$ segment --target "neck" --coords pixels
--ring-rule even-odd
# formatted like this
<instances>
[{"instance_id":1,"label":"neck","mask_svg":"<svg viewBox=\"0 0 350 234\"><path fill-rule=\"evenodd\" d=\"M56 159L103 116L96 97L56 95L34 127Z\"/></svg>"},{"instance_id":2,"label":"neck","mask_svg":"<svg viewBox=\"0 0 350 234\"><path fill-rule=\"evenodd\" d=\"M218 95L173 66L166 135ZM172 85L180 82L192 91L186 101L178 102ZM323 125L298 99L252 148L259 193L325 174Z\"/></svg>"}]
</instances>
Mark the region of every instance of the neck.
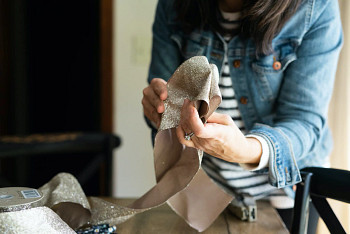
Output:
<instances>
[{"instance_id":1,"label":"neck","mask_svg":"<svg viewBox=\"0 0 350 234\"><path fill-rule=\"evenodd\" d=\"M243 0L218 0L219 7L222 11L227 12L238 12L242 10L243 4Z\"/></svg>"}]
</instances>

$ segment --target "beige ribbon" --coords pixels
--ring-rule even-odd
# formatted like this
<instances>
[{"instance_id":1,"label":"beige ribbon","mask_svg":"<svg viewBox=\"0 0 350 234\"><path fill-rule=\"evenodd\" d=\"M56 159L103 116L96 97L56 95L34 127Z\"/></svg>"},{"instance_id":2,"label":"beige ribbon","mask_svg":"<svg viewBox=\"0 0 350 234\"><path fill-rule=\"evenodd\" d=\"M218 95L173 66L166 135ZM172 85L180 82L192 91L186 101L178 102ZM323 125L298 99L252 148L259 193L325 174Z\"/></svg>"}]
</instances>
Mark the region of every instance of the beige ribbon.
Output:
<instances>
[{"instance_id":1,"label":"beige ribbon","mask_svg":"<svg viewBox=\"0 0 350 234\"><path fill-rule=\"evenodd\" d=\"M185 219L189 225L201 232L207 228L212 223L231 201L232 197L213 182L200 167L202 159L203 152L194 148L187 147L179 143L175 132L180 120L181 108L185 98L195 102L200 117L205 121L214 112L221 102L221 97L218 85L218 71L215 65L210 65L204 56L192 58L184 62L175 72L167 83L168 97L165 103L165 111L162 116L160 127L155 139L154 154L154 161L157 184L135 202L125 207L94 197L87 199L77 180L69 174L63 173L57 175L48 183L39 189L44 194L43 205L51 209L41 209L46 207L34 208L24 211L4 213L0 214L0 232L5 231L1 227L6 224L9 229L9 225L14 230L25 230L24 225L28 225L28 229L33 230L34 226L30 219L45 219L40 221L48 223L46 230L34 230L38 233L50 232L56 227L60 227L62 232L71 233L72 229L64 223L68 223L71 227L79 226L88 220L90 224L99 224L103 223L118 224L126 220L136 214L163 204L167 202L176 213ZM30 216L30 210L35 214L42 214L37 216ZM45 211L50 219L43 218ZM52 209L56 211L61 217L56 216ZM80 205L77 206L69 205L72 203ZM12 220L10 225L8 219Z\"/></svg>"},{"instance_id":2,"label":"beige ribbon","mask_svg":"<svg viewBox=\"0 0 350 234\"><path fill-rule=\"evenodd\" d=\"M172 191L171 197L167 197L168 203L176 213L185 219L188 224L199 231L205 230L218 216L226 207L233 198L214 183L200 167L203 154L201 150L187 147L179 143L176 134L176 127L179 125L182 106L185 98L194 101L199 113L199 117L205 122L208 118L216 109L219 105L221 101L221 96L218 84L219 74L216 66L208 63L206 57L202 56L197 56L185 61L175 72L168 82L167 87L168 93L168 97L165 103L165 111L162 117L159 131L156 136L155 140L154 153L156 174L158 183L164 184L162 191Z\"/></svg>"}]
</instances>

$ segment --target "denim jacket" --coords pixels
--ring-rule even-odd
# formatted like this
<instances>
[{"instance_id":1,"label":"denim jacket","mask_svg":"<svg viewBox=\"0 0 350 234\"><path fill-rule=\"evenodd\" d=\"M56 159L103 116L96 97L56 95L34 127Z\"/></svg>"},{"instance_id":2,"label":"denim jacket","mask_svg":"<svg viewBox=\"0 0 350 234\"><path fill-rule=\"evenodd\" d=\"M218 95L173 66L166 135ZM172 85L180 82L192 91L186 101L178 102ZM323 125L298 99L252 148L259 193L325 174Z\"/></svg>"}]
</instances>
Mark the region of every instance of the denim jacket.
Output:
<instances>
[{"instance_id":1,"label":"denim jacket","mask_svg":"<svg viewBox=\"0 0 350 234\"><path fill-rule=\"evenodd\" d=\"M227 52L233 86L243 120L250 134L258 135L267 140L270 149L269 162L269 167L257 172L269 174L269 183L273 186L280 188L292 185L301 181L299 169L309 166L321 166L326 163L332 147L332 140L327 123L327 113L333 87L338 58L343 39L338 3L336 0L304 0L294 15L287 22L272 42L273 54L257 56L255 45L251 39L244 39L236 35L227 45L219 33L208 30L198 29L189 34L185 34L176 20L176 16L172 0L159 0L153 27L153 34L152 57L149 72L148 81L156 77L168 80L179 65L184 61L192 56L203 55L207 57L209 62L215 64L220 72L223 65L224 54ZM280 64L277 68L273 66L276 61Z\"/></svg>"}]
</instances>

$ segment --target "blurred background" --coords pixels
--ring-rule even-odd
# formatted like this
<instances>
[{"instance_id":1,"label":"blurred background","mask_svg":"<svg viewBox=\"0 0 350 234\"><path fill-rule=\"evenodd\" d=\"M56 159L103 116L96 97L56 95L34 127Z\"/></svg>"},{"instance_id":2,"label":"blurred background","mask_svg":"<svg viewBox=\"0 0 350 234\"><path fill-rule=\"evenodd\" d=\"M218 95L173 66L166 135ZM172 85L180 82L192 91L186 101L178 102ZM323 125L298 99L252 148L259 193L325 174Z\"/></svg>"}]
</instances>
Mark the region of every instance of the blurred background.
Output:
<instances>
[{"instance_id":1,"label":"blurred background","mask_svg":"<svg viewBox=\"0 0 350 234\"><path fill-rule=\"evenodd\" d=\"M60 0L0 0L0 137L15 136L32 136L32 134L85 133L113 134L121 138L122 144L114 150L113 160L98 161L94 152L74 153L46 153L38 156L18 157L2 157L0 152L0 187L12 185L38 187L42 185L58 172L65 171L78 175L83 170L88 174L78 178L85 178L83 187L87 195L102 195L109 189L111 195L121 197L139 197L155 184L153 165L153 155L149 130L144 122L141 101L143 88L147 85L146 81L151 49L151 29L157 0L76 0L72 1ZM329 113L329 119L335 141L335 145L331 165L336 168L350 169L350 92L349 67L346 62L350 60L350 3L346 0L339 0L345 37L345 43L340 57L334 93ZM332 203L349 232L350 221L349 206ZM89 170L95 163L100 163L96 170ZM325 228L321 227L319 233L328 233ZM104 173L109 166L112 170L110 174ZM110 176L112 179L111 183L104 183ZM19 141L28 141L27 137ZM89 143L84 137L82 141ZM93 142L100 142L94 138Z\"/></svg>"}]
</instances>

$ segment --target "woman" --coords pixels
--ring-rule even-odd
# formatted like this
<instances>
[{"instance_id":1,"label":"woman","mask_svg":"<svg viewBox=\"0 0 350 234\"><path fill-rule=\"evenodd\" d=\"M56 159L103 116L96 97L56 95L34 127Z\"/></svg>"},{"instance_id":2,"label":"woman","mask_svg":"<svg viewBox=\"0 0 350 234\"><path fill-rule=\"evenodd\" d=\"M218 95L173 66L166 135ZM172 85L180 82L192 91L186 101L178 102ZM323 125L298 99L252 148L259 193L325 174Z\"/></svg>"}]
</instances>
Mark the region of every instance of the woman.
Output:
<instances>
[{"instance_id":1,"label":"woman","mask_svg":"<svg viewBox=\"0 0 350 234\"><path fill-rule=\"evenodd\" d=\"M327 113L333 85L339 52L342 44L342 33L337 1L331 0L185 0L159 0L153 30L153 40L152 57L148 78L149 86L145 88L142 102L146 119L155 132L164 108L163 102L167 97L166 82L181 63L192 56L203 55L207 57L210 63L216 64L220 72L219 86L224 99L217 111L208 120L208 124L202 124L191 102L186 100L183 106L180 125L177 129L177 136L182 144L203 150L206 154L203 160L203 167L211 178L227 190L237 194L249 194L257 199L269 197L273 206L277 208L287 225L293 203L288 202L293 195L292 186L301 181L299 169L309 166L325 166L332 147L332 142L327 123Z\"/></svg>"}]
</instances>

